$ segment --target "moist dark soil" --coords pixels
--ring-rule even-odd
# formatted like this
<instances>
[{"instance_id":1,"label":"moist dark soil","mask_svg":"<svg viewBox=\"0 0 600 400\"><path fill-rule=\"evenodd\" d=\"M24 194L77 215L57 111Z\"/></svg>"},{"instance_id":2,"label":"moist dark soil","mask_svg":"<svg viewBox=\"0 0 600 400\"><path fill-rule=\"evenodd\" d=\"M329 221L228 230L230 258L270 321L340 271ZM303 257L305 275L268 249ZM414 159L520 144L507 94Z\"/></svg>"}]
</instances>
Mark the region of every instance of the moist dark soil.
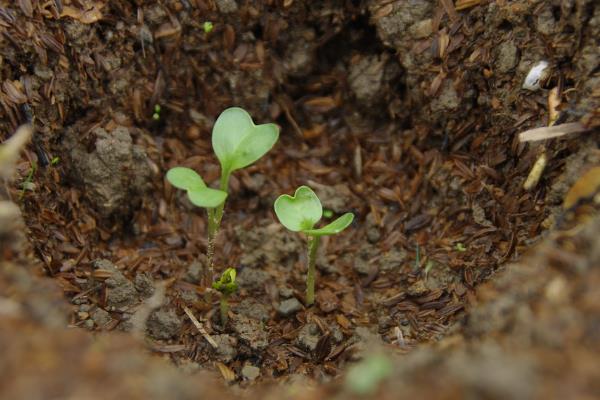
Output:
<instances>
[{"instance_id":1,"label":"moist dark soil","mask_svg":"<svg viewBox=\"0 0 600 400\"><path fill-rule=\"evenodd\" d=\"M98 0L0 1L0 140L5 141L22 123L32 123L35 133L0 195L20 208L0 208L0 385L5 398L196 398L200 395L235 397L345 398L357 394L343 377L372 354L386 353L395 367L373 391L378 397L457 398L586 398L598 393L600 248L599 181L600 73L600 8L593 0L563 1L444 0L440 1L170 0L154 1ZM163 179L167 170L175 166L193 167L211 186L217 183L220 171L209 140L213 122L223 108L244 106L258 123L275 122L281 126L280 141L260 162L234 173L216 248L216 271L236 267L240 290L231 297L228 323L220 322L218 295L201 285L206 263L206 215ZM344 233L324 239L317 260L316 304L304 304L307 240L279 225L272 208L275 198L304 184L311 185L333 217L352 210L356 220ZM579 133L531 143L519 141L519 133L530 128L580 122ZM547 63L536 86L522 87L532 69L542 61Z\"/></svg>"}]
</instances>

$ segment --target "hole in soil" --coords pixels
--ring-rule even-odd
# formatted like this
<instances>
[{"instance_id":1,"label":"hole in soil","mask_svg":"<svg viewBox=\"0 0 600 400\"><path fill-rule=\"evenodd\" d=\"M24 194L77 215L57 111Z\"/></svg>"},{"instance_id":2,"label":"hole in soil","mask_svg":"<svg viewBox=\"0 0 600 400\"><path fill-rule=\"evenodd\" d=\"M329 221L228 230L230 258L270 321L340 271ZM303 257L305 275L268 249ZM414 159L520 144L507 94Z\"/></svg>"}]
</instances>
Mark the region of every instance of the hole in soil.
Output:
<instances>
[{"instance_id":1,"label":"hole in soil","mask_svg":"<svg viewBox=\"0 0 600 400\"><path fill-rule=\"evenodd\" d=\"M241 58L233 64L199 66L177 49L160 54L168 99L158 99L165 110L159 123L135 119L129 88L114 87L115 93L89 106L90 114L62 117L54 104L36 109L43 121L54 119L43 131L50 156L60 155L61 163L44 167L35 174L35 190L25 192L22 205L30 241L46 273L60 283L71 306L71 326L95 332L125 331L141 338L155 354L168 355L174 364L197 370L217 368L225 380L243 384L302 375L320 383L336 377L375 348L404 355L422 344L436 342L458 327L474 299L474 289L502 265L518 259L543 234L549 216L555 217L563 198L550 183L567 168L566 156L598 147L573 141L546 143L543 149L554 156L537 188L525 192L522 184L539 156L539 148L518 143L515 130L544 112L546 97L514 98L503 92L484 97L498 86L483 80L479 71L472 82L459 81L468 74L441 64L463 50L454 43L451 54L410 71L400 67L396 53L383 45L368 14L318 13L299 23L315 54L308 72L288 66L284 50L269 71L262 71L261 57L278 51L244 43L239 37L215 38L187 27L183 38L173 26L176 11L164 12L162 3L146 10L165 36L174 36L216 60L226 40ZM165 172L176 165L192 168L211 186L218 185L220 169L211 148L210 132L215 116L194 106L190 97L204 77L216 77L212 108L222 109L234 103L270 112L254 113L254 122L285 121L278 145L256 164L232 174L222 226L215 247L215 277L229 267L235 268L239 289L230 297L226 323L221 320L219 295L201 282L207 266L207 219L205 211L194 207L186 195L165 181ZM306 305L307 240L301 235L283 228L272 211L275 198L305 184L313 188L323 203L325 224L350 211L357 217L342 234L323 238L316 256L316 304ZM140 80L128 82L147 100L156 94L156 64L140 59L137 36L115 31L115 45L120 75ZM78 92L62 77L55 84L60 96L70 96L74 110L87 110L77 98ZM376 97L351 82L349 76L372 75L381 88ZM391 102L420 105L394 119L387 108ZM324 39L315 32L334 19L341 30ZM112 82L109 70L97 69L98 78L86 88L90 94L99 81ZM498 69L486 79L511 82L514 66L505 74ZM472 64L489 51L469 51L462 57ZM247 29L257 38L267 35L256 22ZM427 94L437 76L444 80L435 95ZM364 74L353 74L353 67L364 61ZM510 31L514 26L505 19L498 30ZM499 99L514 101L503 109ZM147 47L148 54L165 46ZM427 23L417 27L427 34ZM103 110L121 110L105 116ZM564 84L575 86L572 76ZM19 165L21 176L27 164Z\"/></svg>"}]
</instances>

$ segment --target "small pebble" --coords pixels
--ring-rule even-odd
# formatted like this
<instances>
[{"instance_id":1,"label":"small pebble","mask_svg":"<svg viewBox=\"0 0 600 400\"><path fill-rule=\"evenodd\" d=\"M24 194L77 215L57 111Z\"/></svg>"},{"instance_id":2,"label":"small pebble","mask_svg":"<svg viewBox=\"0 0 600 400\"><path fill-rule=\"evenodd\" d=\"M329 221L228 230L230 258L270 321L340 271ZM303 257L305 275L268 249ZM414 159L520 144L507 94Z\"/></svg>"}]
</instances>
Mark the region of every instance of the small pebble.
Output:
<instances>
[{"instance_id":1,"label":"small pebble","mask_svg":"<svg viewBox=\"0 0 600 400\"><path fill-rule=\"evenodd\" d=\"M251 381L253 381L256 379L260 376L260 370L258 367L248 364L246 364L242 369L241 373L244 379Z\"/></svg>"},{"instance_id":2,"label":"small pebble","mask_svg":"<svg viewBox=\"0 0 600 400\"><path fill-rule=\"evenodd\" d=\"M295 298L292 298L285 300L280 303L277 308L277 312L281 315L285 317L289 316L293 314L302 309L302 304Z\"/></svg>"}]
</instances>

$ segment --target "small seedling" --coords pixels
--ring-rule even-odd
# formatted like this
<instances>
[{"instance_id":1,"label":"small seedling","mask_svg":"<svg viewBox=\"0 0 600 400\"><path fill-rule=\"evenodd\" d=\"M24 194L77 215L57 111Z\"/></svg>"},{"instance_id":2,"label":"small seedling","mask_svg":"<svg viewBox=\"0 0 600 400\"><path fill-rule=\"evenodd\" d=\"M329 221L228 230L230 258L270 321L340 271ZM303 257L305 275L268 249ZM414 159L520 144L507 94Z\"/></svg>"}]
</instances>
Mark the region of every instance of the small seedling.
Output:
<instances>
[{"instance_id":1,"label":"small seedling","mask_svg":"<svg viewBox=\"0 0 600 400\"><path fill-rule=\"evenodd\" d=\"M22 200L25 194L25 191L34 191L35 187L35 185L33 182L33 178L37 170L37 163L33 161L30 165L30 168L26 177L22 183L21 184L20 200L21 198Z\"/></svg>"},{"instance_id":2,"label":"small seedling","mask_svg":"<svg viewBox=\"0 0 600 400\"><path fill-rule=\"evenodd\" d=\"M241 108L233 107L223 111L215 122L212 132L212 146L221 166L221 173L219 190L208 188L200 176L194 171L188 168L176 167L168 171L167 178L174 186L187 191L188 197L193 204L207 209L208 219L208 240L207 251L208 265L205 276L205 284L209 285L213 278L214 241L219 229L223 214L230 176L236 170L244 168L257 161L273 147L279 136L279 127L275 124L271 123L255 125L247 112Z\"/></svg>"},{"instance_id":3,"label":"small seedling","mask_svg":"<svg viewBox=\"0 0 600 400\"><path fill-rule=\"evenodd\" d=\"M368 356L349 370L346 376L345 383L345 387L351 392L357 395L365 396L374 394L382 382L392 374L393 370L393 365L391 360L384 354L373 354Z\"/></svg>"},{"instance_id":4,"label":"small seedling","mask_svg":"<svg viewBox=\"0 0 600 400\"><path fill-rule=\"evenodd\" d=\"M154 109L154 111L152 117L153 120L158 121L160 120L161 107L159 104L155 104Z\"/></svg>"},{"instance_id":5,"label":"small seedling","mask_svg":"<svg viewBox=\"0 0 600 400\"><path fill-rule=\"evenodd\" d=\"M203 24L203 29L205 33L206 34L211 33L214 28L214 27L213 23L209 21L205 21Z\"/></svg>"},{"instance_id":6,"label":"small seedling","mask_svg":"<svg viewBox=\"0 0 600 400\"><path fill-rule=\"evenodd\" d=\"M221 293L220 304L220 312L221 322L224 327L227 324L229 307L228 301L231 294L235 293L238 287L237 283L235 282L236 278L236 270L233 268L227 268L223 273L220 279L212 283L212 287Z\"/></svg>"},{"instance_id":7,"label":"small seedling","mask_svg":"<svg viewBox=\"0 0 600 400\"><path fill-rule=\"evenodd\" d=\"M274 206L275 212L280 222L288 229L295 232L304 232L308 237L308 262L306 304L311 306L314 302L315 270L316 257L319 243L321 236L338 234L348 227L352 222L354 217L353 213L346 213L324 227L316 229L315 226L321 219L323 214L323 209L319 199L312 189L306 186L302 186L298 188L293 196L285 194L278 197L275 202Z\"/></svg>"},{"instance_id":8,"label":"small seedling","mask_svg":"<svg viewBox=\"0 0 600 400\"><path fill-rule=\"evenodd\" d=\"M52 158L50 164L52 166L57 166L60 161L60 157L56 156Z\"/></svg>"},{"instance_id":9,"label":"small seedling","mask_svg":"<svg viewBox=\"0 0 600 400\"><path fill-rule=\"evenodd\" d=\"M467 249L463 243L459 242L455 245L455 249L460 252L466 252L467 250Z\"/></svg>"}]
</instances>

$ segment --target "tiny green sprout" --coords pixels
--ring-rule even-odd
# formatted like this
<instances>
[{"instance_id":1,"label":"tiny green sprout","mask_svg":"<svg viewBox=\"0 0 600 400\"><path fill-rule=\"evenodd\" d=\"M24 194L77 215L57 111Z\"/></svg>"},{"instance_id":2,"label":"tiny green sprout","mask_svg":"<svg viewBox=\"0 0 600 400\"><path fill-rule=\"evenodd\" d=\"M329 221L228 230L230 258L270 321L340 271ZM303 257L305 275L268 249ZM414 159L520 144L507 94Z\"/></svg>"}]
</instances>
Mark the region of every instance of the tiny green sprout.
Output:
<instances>
[{"instance_id":1,"label":"tiny green sprout","mask_svg":"<svg viewBox=\"0 0 600 400\"><path fill-rule=\"evenodd\" d=\"M211 33L214 28L214 27L213 23L209 21L205 21L203 24L203 29L206 34Z\"/></svg>"},{"instance_id":2,"label":"tiny green sprout","mask_svg":"<svg viewBox=\"0 0 600 400\"><path fill-rule=\"evenodd\" d=\"M315 226L321 219L323 215L323 211L321 203L319 199L312 189L307 186L301 186L295 192L294 196L283 194L276 199L274 206L275 212L280 222L288 229L295 232L304 232L308 237L309 241L306 301L307 305L313 305L315 296L314 292L315 280L315 266L318 247L321 236L338 234L348 227L352 222L354 217L353 213L346 213L327 225L321 228L315 228Z\"/></svg>"},{"instance_id":3,"label":"tiny green sprout","mask_svg":"<svg viewBox=\"0 0 600 400\"><path fill-rule=\"evenodd\" d=\"M60 157L56 156L54 157L53 157L50 163L51 166L56 166L60 161Z\"/></svg>"},{"instance_id":4,"label":"tiny green sprout","mask_svg":"<svg viewBox=\"0 0 600 400\"><path fill-rule=\"evenodd\" d=\"M393 371L393 365L390 359L385 354L373 354L368 356L357 364L351 367L346 376L345 384L346 389L355 394L364 396L373 394L377 389L382 381L389 377Z\"/></svg>"},{"instance_id":5,"label":"tiny green sprout","mask_svg":"<svg viewBox=\"0 0 600 400\"><path fill-rule=\"evenodd\" d=\"M463 243L459 242L455 245L455 249L460 252L466 252L467 250Z\"/></svg>"},{"instance_id":6,"label":"tiny green sprout","mask_svg":"<svg viewBox=\"0 0 600 400\"><path fill-rule=\"evenodd\" d=\"M270 150L278 140L279 134L279 127L275 124L271 123L255 125L247 112L240 107L233 107L225 110L220 114L215 123L212 132L212 146L221 166L221 173L219 190L209 188L198 174L189 168L179 167L172 168L167 174L167 180L176 187L187 191L188 197L193 204L207 209L208 219L208 241L207 250L208 266L205 273L205 285L209 285L213 278L214 241L220 227L231 174L237 170L253 164Z\"/></svg>"},{"instance_id":7,"label":"tiny green sprout","mask_svg":"<svg viewBox=\"0 0 600 400\"><path fill-rule=\"evenodd\" d=\"M160 120L161 106L158 104L157 103L154 107L154 112L152 116L152 119L156 121Z\"/></svg>"},{"instance_id":8,"label":"tiny green sprout","mask_svg":"<svg viewBox=\"0 0 600 400\"><path fill-rule=\"evenodd\" d=\"M30 191L34 191L35 187L35 185L33 182L33 178L37 170L37 163L35 162L30 163L30 168L26 177L22 183L21 184L21 188L20 199L21 199L25 196L25 191L29 190Z\"/></svg>"},{"instance_id":9,"label":"tiny green sprout","mask_svg":"<svg viewBox=\"0 0 600 400\"><path fill-rule=\"evenodd\" d=\"M323 212L323 217L328 219L332 218L334 214L332 210L326 209L324 209Z\"/></svg>"},{"instance_id":10,"label":"tiny green sprout","mask_svg":"<svg viewBox=\"0 0 600 400\"><path fill-rule=\"evenodd\" d=\"M221 292L220 305L220 310L221 322L224 327L227 323L229 306L228 301L229 297L237 290L238 286L236 282L236 272L235 268L227 268L223 273L220 279L212 283L212 287L216 290Z\"/></svg>"}]
</instances>

